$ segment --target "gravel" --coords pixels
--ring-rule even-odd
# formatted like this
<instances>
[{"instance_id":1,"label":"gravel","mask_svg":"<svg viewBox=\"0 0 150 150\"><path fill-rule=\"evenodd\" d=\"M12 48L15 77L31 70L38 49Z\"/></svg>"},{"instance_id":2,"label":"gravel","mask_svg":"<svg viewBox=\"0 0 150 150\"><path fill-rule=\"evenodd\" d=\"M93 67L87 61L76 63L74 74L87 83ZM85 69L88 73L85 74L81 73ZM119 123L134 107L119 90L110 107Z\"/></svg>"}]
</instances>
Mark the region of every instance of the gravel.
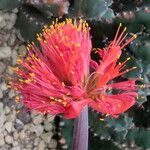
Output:
<instances>
[{"instance_id":1,"label":"gravel","mask_svg":"<svg viewBox=\"0 0 150 150\"><path fill-rule=\"evenodd\" d=\"M6 143L8 144L12 144L13 142L13 137L9 135L6 135L5 138Z\"/></svg>"},{"instance_id":2,"label":"gravel","mask_svg":"<svg viewBox=\"0 0 150 150\"><path fill-rule=\"evenodd\" d=\"M20 35L20 34L14 27L15 21L16 23L18 9L14 9L12 12L0 11L0 150L56 150L57 144L57 140L53 139L54 131L54 116L38 114L37 112L31 112L21 103L15 103L15 93L13 90L9 89L7 85L7 81L6 77L12 75L13 73L11 68L16 65L16 60L19 55L26 55L27 52L25 48L24 41Z\"/></svg>"},{"instance_id":3,"label":"gravel","mask_svg":"<svg viewBox=\"0 0 150 150\"><path fill-rule=\"evenodd\" d=\"M1 74L5 71L6 67L6 65L2 62L0 60L0 74Z\"/></svg>"},{"instance_id":4,"label":"gravel","mask_svg":"<svg viewBox=\"0 0 150 150\"><path fill-rule=\"evenodd\" d=\"M2 59L7 58L11 56L11 48L7 46L3 47L0 47L0 59Z\"/></svg>"}]
</instances>

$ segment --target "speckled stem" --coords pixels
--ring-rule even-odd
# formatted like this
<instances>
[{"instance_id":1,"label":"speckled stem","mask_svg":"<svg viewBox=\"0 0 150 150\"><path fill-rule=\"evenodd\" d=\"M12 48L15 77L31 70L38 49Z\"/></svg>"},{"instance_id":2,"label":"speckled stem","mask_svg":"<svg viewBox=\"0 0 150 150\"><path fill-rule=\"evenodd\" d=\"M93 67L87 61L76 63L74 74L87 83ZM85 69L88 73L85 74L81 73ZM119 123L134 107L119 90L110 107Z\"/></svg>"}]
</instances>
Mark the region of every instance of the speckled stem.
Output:
<instances>
[{"instance_id":1,"label":"speckled stem","mask_svg":"<svg viewBox=\"0 0 150 150\"><path fill-rule=\"evenodd\" d=\"M86 106L82 112L79 118L75 119L74 126L74 132L73 141L73 145L72 150L88 150L88 107Z\"/></svg>"}]
</instances>

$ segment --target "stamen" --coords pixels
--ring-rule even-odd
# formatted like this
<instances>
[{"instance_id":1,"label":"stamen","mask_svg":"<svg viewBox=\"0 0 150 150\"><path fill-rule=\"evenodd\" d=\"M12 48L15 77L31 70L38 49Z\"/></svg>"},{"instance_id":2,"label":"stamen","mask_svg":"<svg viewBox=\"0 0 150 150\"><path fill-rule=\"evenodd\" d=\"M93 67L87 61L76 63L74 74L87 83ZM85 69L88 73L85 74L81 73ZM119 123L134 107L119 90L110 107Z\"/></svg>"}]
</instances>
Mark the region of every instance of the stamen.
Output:
<instances>
[{"instance_id":1,"label":"stamen","mask_svg":"<svg viewBox=\"0 0 150 150\"><path fill-rule=\"evenodd\" d=\"M133 40L137 38L137 35L135 34L130 38L129 38L125 44L121 46L121 50L122 49L127 45L133 41Z\"/></svg>"},{"instance_id":2,"label":"stamen","mask_svg":"<svg viewBox=\"0 0 150 150\"><path fill-rule=\"evenodd\" d=\"M120 29L120 28L122 25L122 23L120 23L118 28L113 42L113 47L116 42L116 40L118 36Z\"/></svg>"},{"instance_id":3,"label":"stamen","mask_svg":"<svg viewBox=\"0 0 150 150\"><path fill-rule=\"evenodd\" d=\"M120 40L121 40L123 35L126 30L126 26L118 38L115 44L115 46L120 45L118 44Z\"/></svg>"}]
</instances>

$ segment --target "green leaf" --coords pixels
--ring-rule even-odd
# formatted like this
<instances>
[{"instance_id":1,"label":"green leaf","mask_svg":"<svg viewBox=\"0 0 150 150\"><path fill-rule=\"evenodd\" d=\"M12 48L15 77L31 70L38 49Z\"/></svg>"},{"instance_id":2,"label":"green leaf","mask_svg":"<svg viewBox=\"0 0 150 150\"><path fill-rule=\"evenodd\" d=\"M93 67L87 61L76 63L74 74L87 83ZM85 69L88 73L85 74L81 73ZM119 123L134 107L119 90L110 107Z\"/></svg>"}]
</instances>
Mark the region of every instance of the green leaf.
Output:
<instances>
[{"instance_id":1,"label":"green leaf","mask_svg":"<svg viewBox=\"0 0 150 150\"><path fill-rule=\"evenodd\" d=\"M74 8L73 7L74 11L74 15L83 16L88 18L103 19L108 20L112 20L114 17L114 13L112 9L108 7L112 5L113 1L111 0L81 0L79 1L75 1Z\"/></svg>"},{"instance_id":2,"label":"green leaf","mask_svg":"<svg viewBox=\"0 0 150 150\"><path fill-rule=\"evenodd\" d=\"M114 140L123 141L121 140L125 139L128 132L128 128L129 129L134 126L133 120L130 116L129 118L128 115L124 113L125 114L121 114L118 118L107 117L106 120L107 126L111 128L114 132L113 131L113 136Z\"/></svg>"},{"instance_id":3,"label":"green leaf","mask_svg":"<svg viewBox=\"0 0 150 150\"><path fill-rule=\"evenodd\" d=\"M13 9L20 6L23 2L25 0L0 0L0 9L5 9L10 10L8 9Z\"/></svg>"},{"instance_id":4,"label":"green leaf","mask_svg":"<svg viewBox=\"0 0 150 150\"><path fill-rule=\"evenodd\" d=\"M110 135L111 136L109 132L109 128L108 128L106 123L104 121L100 121L99 117L100 119L100 114L97 113L92 111L89 111L89 124L90 128L94 133L94 134L99 136L105 139L110 139Z\"/></svg>"},{"instance_id":5,"label":"green leaf","mask_svg":"<svg viewBox=\"0 0 150 150\"><path fill-rule=\"evenodd\" d=\"M130 141L134 141L136 145L141 146L144 150L146 148L150 148L150 130L146 129L148 130L144 129L133 129L129 131L127 136L127 140Z\"/></svg>"},{"instance_id":6,"label":"green leaf","mask_svg":"<svg viewBox=\"0 0 150 150\"><path fill-rule=\"evenodd\" d=\"M136 126L138 127L142 127L149 128L150 126L150 116L149 118L150 114L150 98L148 95L147 100L145 103L143 103L141 107L139 107L135 108L133 114L134 112L134 119L133 117Z\"/></svg>"},{"instance_id":7,"label":"green leaf","mask_svg":"<svg viewBox=\"0 0 150 150\"><path fill-rule=\"evenodd\" d=\"M125 130L126 130L132 127L133 125L133 121L132 123L133 119L127 116L127 114L123 114L121 115L117 118L114 118L110 117L106 118L106 121L109 127L111 127L116 131L120 131L118 132Z\"/></svg>"},{"instance_id":8,"label":"green leaf","mask_svg":"<svg viewBox=\"0 0 150 150\"><path fill-rule=\"evenodd\" d=\"M74 122L74 120L65 120L67 119L64 120L65 124L62 128L61 131L65 139L68 146L68 149L71 149L73 137Z\"/></svg>"},{"instance_id":9,"label":"green leaf","mask_svg":"<svg viewBox=\"0 0 150 150\"><path fill-rule=\"evenodd\" d=\"M136 58L141 59L143 64L148 65L150 65L150 58L149 60L150 56L150 38L149 38L145 36L140 36L142 37L138 37L136 40L135 39L131 45L130 43L130 48L133 53L135 54Z\"/></svg>"},{"instance_id":10,"label":"green leaf","mask_svg":"<svg viewBox=\"0 0 150 150\"><path fill-rule=\"evenodd\" d=\"M23 37L26 41L32 41L36 39L36 34L41 32L41 28L42 29L44 25L52 23L51 22L50 18L48 21L47 16L40 11L36 8L32 6L26 5L24 5L20 11L19 11L17 20L16 25L17 28L20 29L20 32Z\"/></svg>"},{"instance_id":11,"label":"green leaf","mask_svg":"<svg viewBox=\"0 0 150 150\"><path fill-rule=\"evenodd\" d=\"M100 140L100 137L98 136L94 136L93 133L89 132L90 133L89 140L89 146L88 150L100 150L98 149L103 150L109 150L107 149L114 150L118 150L120 149L116 146L115 145L112 141L104 140Z\"/></svg>"}]
</instances>

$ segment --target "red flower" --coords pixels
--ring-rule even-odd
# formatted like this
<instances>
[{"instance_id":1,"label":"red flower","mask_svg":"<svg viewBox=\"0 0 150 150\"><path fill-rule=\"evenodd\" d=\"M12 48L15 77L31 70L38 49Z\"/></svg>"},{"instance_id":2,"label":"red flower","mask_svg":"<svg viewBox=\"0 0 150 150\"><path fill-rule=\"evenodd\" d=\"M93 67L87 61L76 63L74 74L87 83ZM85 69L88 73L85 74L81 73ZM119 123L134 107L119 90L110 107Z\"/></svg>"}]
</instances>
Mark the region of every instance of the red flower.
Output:
<instances>
[{"instance_id":1,"label":"red flower","mask_svg":"<svg viewBox=\"0 0 150 150\"><path fill-rule=\"evenodd\" d=\"M20 98L28 108L36 110L40 112L54 114L64 114L65 118L75 118L79 116L84 106L88 104L94 109L105 114L109 114L113 116L116 116L130 108L135 102L135 98L137 95L135 87L135 80L128 80L123 82L110 84L109 82L115 78L133 69L133 68L123 71L122 70L127 60L122 63L118 63L118 60L121 54L121 49L129 43L135 38L134 36L126 42L124 42L126 35L124 36L125 29L118 38L120 27L119 27L114 41L104 50L98 50L99 55L101 56L101 60L98 64L90 59L90 55L92 47L91 44L91 40L89 36L89 28L87 23L81 20L79 22L68 19L61 23L56 23L44 29L42 34L38 35L38 39L41 47L41 52L33 43L27 47L28 51L28 57L18 60L19 66L15 68L15 71L18 76L13 82L12 86L21 93L22 97ZM117 89L121 90L121 93L115 94L108 94L109 89ZM95 71L90 75L89 73L90 63Z\"/></svg>"},{"instance_id":2,"label":"red flower","mask_svg":"<svg viewBox=\"0 0 150 150\"><path fill-rule=\"evenodd\" d=\"M95 70L93 74L90 78L91 81L88 83L90 88L88 90L90 95L92 95L94 100L89 104L92 108L99 112L103 112L102 113L111 115L115 117L129 109L135 103L135 99L137 96L137 94L135 86L135 80L129 80L117 83L114 83L110 84L109 82L114 79L131 70L137 68L135 67L131 68L124 71L122 71L125 66L126 63L130 58L121 63L118 63L118 60L122 52L121 50L137 36L135 35L129 39L125 42L125 39L127 35L128 34L124 35L126 28L119 34L121 25L120 25L117 31L115 38L106 49L102 50L98 49L98 52L101 58L100 64L96 64L95 62L92 62L92 65ZM113 90L111 89L117 89L119 90L117 94L110 94L109 90ZM94 82L94 86L93 88L93 84Z\"/></svg>"},{"instance_id":3,"label":"red flower","mask_svg":"<svg viewBox=\"0 0 150 150\"><path fill-rule=\"evenodd\" d=\"M77 23L72 21L71 19L67 19L67 20L61 23L56 23L44 29L42 34L38 36L42 52L40 52L33 42L27 48L29 52L27 57L22 60L18 60L19 64L19 68L17 67L15 72L18 74L17 81L13 81L13 86L16 90L20 91L23 96L21 99L28 108L36 110L44 113L57 114L63 113L66 118L73 118L78 117L84 106L91 100L85 96L84 85L84 79L88 77L89 71L90 58L91 46L91 41L89 35L89 28L87 23L81 20Z\"/></svg>"}]
</instances>

